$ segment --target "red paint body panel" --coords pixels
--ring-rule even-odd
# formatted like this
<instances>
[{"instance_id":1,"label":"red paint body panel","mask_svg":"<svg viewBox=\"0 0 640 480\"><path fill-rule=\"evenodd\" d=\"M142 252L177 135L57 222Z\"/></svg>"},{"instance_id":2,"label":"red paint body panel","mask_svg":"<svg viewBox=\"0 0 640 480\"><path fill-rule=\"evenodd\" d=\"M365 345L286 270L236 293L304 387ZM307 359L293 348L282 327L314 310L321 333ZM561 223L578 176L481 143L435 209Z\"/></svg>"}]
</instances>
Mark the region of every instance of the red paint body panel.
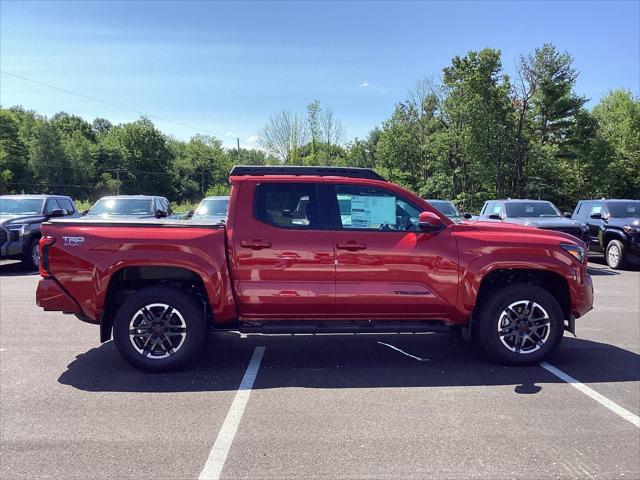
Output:
<instances>
[{"instance_id":1,"label":"red paint body panel","mask_svg":"<svg viewBox=\"0 0 640 480\"><path fill-rule=\"evenodd\" d=\"M416 195L388 182L338 177L267 176L263 177L233 177L227 225L219 227L162 223L144 225L84 223L80 221L62 221L43 225L42 232L56 240L49 249L49 270L53 278L42 279L38 289L38 304L48 309L64 310L72 305L83 315L97 321L101 318L111 279L121 268L143 266L168 266L186 269L197 274L204 285L215 323L226 323L238 319L252 320L323 319L378 319L393 320L440 319L448 323L467 324L484 277L497 269L524 269L549 271L561 276L569 284L571 312L579 317L592 308L593 292L585 261L581 264L559 247L560 243L581 244L575 237L551 231L495 222L453 223ZM257 185L265 182L302 182L364 185L389 190L439 217L445 228L437 233L418 232L335 230L296 230L274 227L254 218L254 194ZM79 245L63 241L63 237L83 237ZM362 245L360 250L345 249L344 244Z\"/></svg>"}]
</instances>

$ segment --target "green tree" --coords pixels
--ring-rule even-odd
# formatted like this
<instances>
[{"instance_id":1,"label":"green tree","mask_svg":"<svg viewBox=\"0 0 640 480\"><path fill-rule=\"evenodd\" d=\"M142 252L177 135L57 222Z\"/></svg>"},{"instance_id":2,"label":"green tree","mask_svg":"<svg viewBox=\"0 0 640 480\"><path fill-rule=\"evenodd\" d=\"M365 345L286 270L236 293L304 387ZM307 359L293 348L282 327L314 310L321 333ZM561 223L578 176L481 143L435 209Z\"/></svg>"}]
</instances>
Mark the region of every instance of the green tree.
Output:
<instances>
[{"instance_id":1,"label":"green tree","mask_svg":"<svg viewBox=\"0 0 640 480\"><path fill-rule=\"evenodd\" d=\"M627 198L638 198L640 194L640 99L627 90L614 90L605 95L593 109L593 115L598 123L600 138L607 143L610 148L608 152L602 156L599 163L594 165L598 172L592 176L599 179L599 187L594 194L601 196Z\"/></svg>"},{"instance_id":2,"label":"green tree","mask_svg":"<svg viewBox=\"0 0 640 480\"><path fill-rule=\"evenodd\" d=\"M172 155L167 143L166 137L157 129L149 119L143 117L137 121L112 127L101 140L101 154L117 165L112 168L121 168L125 170L121 175L122 182L121 193L160 194L167 194L167 187L171 185L171 177L169 170L172 159Z\"/></svg>"},{"instance_id":3,"label":"green tree","mask_svg":"<svg viewBox=\"0 0 640 480\"><path fill-rule=\"evenodd\" d=\"M0 109L0 193L20 192L28 181L29 177L27 154L27 150L19 135L19 126L17 117L13 112L4 109Z\"/></svg>"}]
</instances>

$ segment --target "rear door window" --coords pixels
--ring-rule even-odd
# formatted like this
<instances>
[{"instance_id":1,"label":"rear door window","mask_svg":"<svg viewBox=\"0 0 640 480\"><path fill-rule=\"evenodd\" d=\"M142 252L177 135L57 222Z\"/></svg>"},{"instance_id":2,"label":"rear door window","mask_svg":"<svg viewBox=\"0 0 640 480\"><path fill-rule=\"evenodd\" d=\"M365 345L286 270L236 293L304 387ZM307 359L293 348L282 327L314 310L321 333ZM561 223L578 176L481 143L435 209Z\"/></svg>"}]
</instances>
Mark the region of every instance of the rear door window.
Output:
<instances>
[{"instance_id":1,"label":"rear door window","mask_svg":"<svg viewBox=\"0 0 640 480\"><path fill-rule=\"evenodd\" d=\"M297 229L316 229L321 227L320 217L318 213L317 186L311 183L266 183L256 186L256 198L254 210L255 218L274 227Z\"/></svg>"}]
</instances>

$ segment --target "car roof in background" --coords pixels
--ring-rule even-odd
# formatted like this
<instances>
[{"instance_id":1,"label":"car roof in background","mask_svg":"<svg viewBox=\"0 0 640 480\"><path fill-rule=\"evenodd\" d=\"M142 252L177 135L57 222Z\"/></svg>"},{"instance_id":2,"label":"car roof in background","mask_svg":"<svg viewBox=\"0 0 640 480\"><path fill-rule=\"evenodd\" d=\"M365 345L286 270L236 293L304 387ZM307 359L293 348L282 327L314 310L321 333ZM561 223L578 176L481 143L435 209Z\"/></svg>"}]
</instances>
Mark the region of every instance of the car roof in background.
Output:
<instances>
[{"instance_id":1,"label":"car roof in background","mask_svg":"<svg viewBox=\"0 0 640 480\"><path fill-rule=\"evenodd\" d=\"M0 198L16 198L35 199L58 198L72 198L66 195L48 194L8 194L6 195L0 195Z\"/></svg>"},{"instance_id":2,"label":"car roof in background","mask_svg":"<svg viewBox=\"0 0 640 480\"><path fill-rule=\"evenodd\" d=\"M153 195L113 195L111 196L105 196L100 198L99 200L110 199L148 199L150 200L156 198L165 198L165 197Z\"/></svg>"}]
</instances>

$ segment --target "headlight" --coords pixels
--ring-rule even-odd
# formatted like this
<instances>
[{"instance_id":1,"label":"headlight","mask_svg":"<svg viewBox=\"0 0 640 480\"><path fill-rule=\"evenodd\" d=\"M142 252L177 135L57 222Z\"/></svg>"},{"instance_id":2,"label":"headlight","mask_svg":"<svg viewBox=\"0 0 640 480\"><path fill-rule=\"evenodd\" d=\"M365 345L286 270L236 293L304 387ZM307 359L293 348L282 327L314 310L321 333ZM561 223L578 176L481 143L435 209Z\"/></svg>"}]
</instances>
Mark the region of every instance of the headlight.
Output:
<instances>
[{"instance_id":1,"label":"headlight","mask_svg":"<svg viewBox=\"0 0 640 480\"><path fill-rule=\"evenodd\" d=\"M561 249L562 248L575 258L580 263L584 262L585 254L585 250L581 247L576 245L566 244L560 244Z\"/></svg>"},{"instance_id":2,"label":"headlight","mask_svg":"<svg viewBox=\"0 0 640 480\"><path fill-rule=\"evenodd\" d=\"M640 233L640 226L625 225L624 227L623 225L623 230L627 233L631 234L632 233Z\"/></svg>"},{"instance_id":3,"label":"headlight","mask_svg":"<svg viewBox=\"0 0 640 480\"><path fill-rule=\"evenodd\" d=\"M29 228L30 224L11 224L6 227L12 232L18 232L20 236L24 235L25 231Z\"/></svg>"}]
</instances>

